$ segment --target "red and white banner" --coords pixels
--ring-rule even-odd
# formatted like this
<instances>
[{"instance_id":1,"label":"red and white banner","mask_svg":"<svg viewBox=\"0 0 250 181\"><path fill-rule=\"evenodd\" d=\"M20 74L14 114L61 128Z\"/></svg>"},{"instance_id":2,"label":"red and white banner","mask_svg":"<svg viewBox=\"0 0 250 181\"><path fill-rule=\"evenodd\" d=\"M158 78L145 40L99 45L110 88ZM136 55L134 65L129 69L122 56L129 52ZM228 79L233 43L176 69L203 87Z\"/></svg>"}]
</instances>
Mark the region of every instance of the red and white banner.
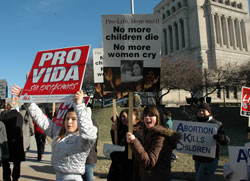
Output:
<instances>
[{"instance_id":1,"label":"red and white banner","mask_svg":"<svg viewBox=\"0 0 250 181\"><path fill-rule=\"evenodd\" d=\"M242 87L241 100L241 108L240 115L243 116L249 117L250 115L250 88L246 87Z\"/></svg>"},{"instance_id":2,"label":"red and white banner","mask_svg":"<svg viewBox=\"0 0 250 181\"><path fill-rule=\"evenodd\" d=\"M59 126L62 126L64 117L65 117L65 115L69 108L71 108L73 105L73 103L61 103L61 104L56 113L56 115L53 119L52 121ZM88 96L89 97L84 97L83 101L85 104L86 105L88 104L90 97Z\"/></svg>"},{"instance_id":3,"label":"red and white banner","mask_svg":"<svg viewBox=\"0 0 250 181\"><path fill-rule=\"evenodd\" d=\"M20 102L37 102L41 103L60 102L72 102L74 94L81 89L82 84L83 80L90 47L90 45L86 45L88 46L83 46L41 51L37 53L36 57L29 75L23 90L20 97Z\"/></svg>"}]
</instances>

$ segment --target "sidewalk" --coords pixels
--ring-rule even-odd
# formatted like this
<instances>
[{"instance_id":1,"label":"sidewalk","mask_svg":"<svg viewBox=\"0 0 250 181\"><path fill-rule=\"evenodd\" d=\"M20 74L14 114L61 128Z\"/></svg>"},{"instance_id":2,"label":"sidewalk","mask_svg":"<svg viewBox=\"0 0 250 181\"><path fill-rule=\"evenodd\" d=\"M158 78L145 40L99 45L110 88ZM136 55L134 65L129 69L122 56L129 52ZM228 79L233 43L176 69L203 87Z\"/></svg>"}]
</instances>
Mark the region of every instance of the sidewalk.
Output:
<instances>
[{"instance_id":1,"label":"sidewalk","mask_svg":"<svg viewBox=\"0 0 250 181\"><path fill-rule=\"evenodd\" d=\"M45 152L43 156L42 161L37 161L37 151L35 138L36 137L32 136L30 141L31 141L30 149L26 154L26 161L21 163L21 176L19 180L20 181L55 181L55 173L52 167L51 166L51 146L46 139ZM0 170L0 181L2 181L2 167ZM104 181L107 179L96 179L96 181ZM171 181L182 181L180 180L175 180L175 179Z\"/></svg>"},{"instance_id":2,"label":"sidewalk","mask_svg":"<svg viewBox=\"0 0 250 181\"><path fill-rule=\"evenodd\" d=\"M46 141L45 149L45 153L43 156L42 161L38 162L37 159L37 151L35 138L36 137L32 136L30 141L31 141L30 149L26 154L26 161L21 163L21 176L19 180L20 181L33 181L37 180L42 181L51 181L55 180L55 174L53 169L51 166L51 148L50 144ZM2 167L0 170L0 180L2 181Z\"/></svg>"}]
</instances>

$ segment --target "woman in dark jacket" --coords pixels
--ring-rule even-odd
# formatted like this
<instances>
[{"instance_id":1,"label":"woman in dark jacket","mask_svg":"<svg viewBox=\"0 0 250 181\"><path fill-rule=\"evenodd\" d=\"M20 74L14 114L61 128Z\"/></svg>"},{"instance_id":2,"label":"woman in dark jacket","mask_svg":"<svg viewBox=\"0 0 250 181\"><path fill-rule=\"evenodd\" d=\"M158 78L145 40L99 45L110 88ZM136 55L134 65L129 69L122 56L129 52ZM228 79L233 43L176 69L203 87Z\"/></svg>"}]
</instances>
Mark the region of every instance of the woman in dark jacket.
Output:
<instances>
[{"instance_id":1,"label":"woman in dark jacket","mask_svg":"<svg viewBox=\"0 0 250 181\"><path fill-rule=\"evenodd\" d=\"M136 160L139 162L139 176L141 181L152 181L150 180L164 181L171 180L171 156L172 150L176 148L177 143L182 136L178 133L173 131L160 125L162 122L162 116L159 109L155 106L147 106L144 110L143 114L144 130L144 145L142 145L138 139L132 134L128 132L127 135L127 141L131 147Z\"/></svg>"},{"instance_id":2,"label":"woman in dark jacket","mask_svg":"<svg viewBox=\"0 0 250 181\"><path fill-rule=\"evenodd\" d=\"M118 138L118 145L123 146L125 146L125 150L124 152L120 152L116 151L111 153L110 156L112 160L107 180L110 181L127 181L138 180L136 179L137 169L137 165L134 158L130 159L128 159L128 145L126 139L126 134L128 130L128 110L126 109L122 111L121 111L118 122L117 126ZM138 139L142 142L143 141L143 137L141 128L140 113L138 109L134 109L133 112L133 132ZM112 128L111 132L112 140L114 140L114 131Z\"/></svg>"}]
</instances>

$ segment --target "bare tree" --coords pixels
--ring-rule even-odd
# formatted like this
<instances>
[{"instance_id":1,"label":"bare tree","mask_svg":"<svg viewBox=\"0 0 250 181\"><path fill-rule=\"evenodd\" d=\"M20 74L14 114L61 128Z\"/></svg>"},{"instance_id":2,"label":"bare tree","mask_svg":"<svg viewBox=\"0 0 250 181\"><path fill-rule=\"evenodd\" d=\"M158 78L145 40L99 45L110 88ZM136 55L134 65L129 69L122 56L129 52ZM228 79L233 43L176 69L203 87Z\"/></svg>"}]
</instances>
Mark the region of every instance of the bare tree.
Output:
<instances>
[{"instance_id":1,"label":"bare tree","mask_svg":"<svg viewBox=\"0 0 250 181\"><path fill-rule=\"evenodd\" d=\"M86 67L85 72L82 88L85 93L89 96L94 94L94 81L93 66L93 57L89 57Z\"/></svg>"}]
</instances>

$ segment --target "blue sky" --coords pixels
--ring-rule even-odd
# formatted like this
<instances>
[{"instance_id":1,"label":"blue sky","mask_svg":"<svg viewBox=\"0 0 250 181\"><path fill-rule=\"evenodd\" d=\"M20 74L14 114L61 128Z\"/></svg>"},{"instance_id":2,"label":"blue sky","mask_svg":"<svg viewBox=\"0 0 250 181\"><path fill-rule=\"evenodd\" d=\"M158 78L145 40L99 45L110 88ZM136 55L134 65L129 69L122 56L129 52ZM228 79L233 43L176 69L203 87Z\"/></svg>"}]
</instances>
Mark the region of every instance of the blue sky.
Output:
<instances>
[{"instance_id":1,"label":"blue sky","mask_svg":"<svg viewBox=\"0 0 250 181\"><path fill-rule=\"evenodd\" d=\"M14 84L14 83L23 87L26 80L26 73L30 71L37 52L43 50L53 49L83 45L91 45L91 48L100 48L102 45L102 15L113 14L131 14L131 0L123 0L119 1L115 0L93 0L89 1L83 0L7 0L5 1L1 1L0 6L0 60L1 64L0 79L6 79L9 87ZM137 14L149 14L153 13L153 8L162 0L134 0L135 12ZM92 55L92 51L91 49L90 55Z\"/></svg>"},{"instance_id":2,"label":"blue sky","mask_svg":"<svg viewBox=\"0 0 250 181\"><path fill-rule=\"evenodd\" d=\"M1 65L0 72L0 79L6 79L10 88L14 83L22 87L25 85L26 73L30 71L37 52L43 50L53 49L83 45L91 45L91 48L100 48L102 45L102 21L101 16L111 14L131 14L131 0L93 0L89 1L83 0L6 0L0 2L0 61ZM134 0L135 14L149 14L153 13L153 8L162 0ZM89 54L92 55L92 50Z\"/></svg>"}]
</instances>

